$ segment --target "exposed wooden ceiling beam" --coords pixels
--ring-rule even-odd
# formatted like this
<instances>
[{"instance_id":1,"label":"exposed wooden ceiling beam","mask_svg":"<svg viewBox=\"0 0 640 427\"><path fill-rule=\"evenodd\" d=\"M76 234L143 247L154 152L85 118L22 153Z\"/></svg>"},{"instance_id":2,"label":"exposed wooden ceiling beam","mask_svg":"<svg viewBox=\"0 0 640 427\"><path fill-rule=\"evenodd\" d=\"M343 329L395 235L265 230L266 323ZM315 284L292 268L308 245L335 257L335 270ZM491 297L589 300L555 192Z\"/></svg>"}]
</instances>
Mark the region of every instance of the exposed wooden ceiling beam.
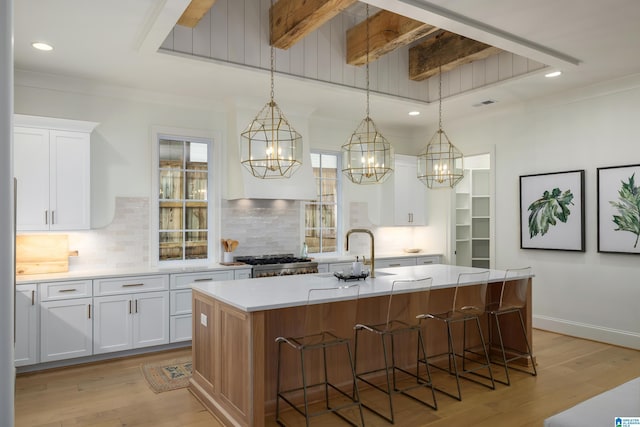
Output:
<instances>
[{"instance_id":1,"label":"exposed wooden ceiling beam","mask_svg":"<svg viewBox=\"0 0 640 427\"><path fill-rule=\"evenodd\" d=\"M282 49L287 49L332 18L357 1L358 0L279 0L270 8L270 42L272 46Z\"/></svg>"},{"instance_id":2,"label":"exposed wooden ceiling beam","mask_svg":"<svg viewBox=\"0 0 640 427\"><path fill-rule=\"evenodd\" d=\"M422 81L438 73L439 66L442 65L442 72L449 71L454 68L467 63L485 58L500 52L500 49L462 36L445 31L437 37L432 37L424 42L409 49L409 79L416 81Z\"/></svg>"},{"instance_id":3,"label":"exposed wooden ceiling beam","mask_svg":"<svg viewBox=\"0 0 640 427\"><path fill-rule=\"evenodd\" d=\"M194 28L198 23L207 13L211 8L216 1L217 0L192 0L179 19L177 23L180 25L185 26L190 28Z\"/></svg>"},{"instance_id":4,"label":"exposed wooden ceiling beam","mask_svg":"<svg viewBox=\"0 0 640 427\"><path fill-rule=\"evenodd\" d=\"M368 57L369 63L397 48L408 44L438 30L436 27L388 11L382 10L368 19L369 33L369 50ZM351 65L364 65L367 61L367 19L347 30L347 63Z\"/></svg>"}]
</instances>

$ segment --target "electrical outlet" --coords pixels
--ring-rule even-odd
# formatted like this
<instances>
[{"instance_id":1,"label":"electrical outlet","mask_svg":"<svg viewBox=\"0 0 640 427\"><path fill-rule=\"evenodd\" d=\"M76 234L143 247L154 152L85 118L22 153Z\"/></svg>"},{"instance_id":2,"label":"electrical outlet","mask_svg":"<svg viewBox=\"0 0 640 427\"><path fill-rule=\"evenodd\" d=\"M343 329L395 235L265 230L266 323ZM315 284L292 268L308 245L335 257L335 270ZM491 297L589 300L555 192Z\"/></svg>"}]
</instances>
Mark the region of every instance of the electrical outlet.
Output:
<instances>
[{"instance_id":1,"label":"electrical outlet","mask_svg":"<svg viewBox=\"0 0 640 427\"><path fill-rule=\"evenodd\" d=\"M200 318L200 322L202 326L207 327L207 323L208 319L206 314L202 313L201 312Z\"/></svg>"}]
</instances>

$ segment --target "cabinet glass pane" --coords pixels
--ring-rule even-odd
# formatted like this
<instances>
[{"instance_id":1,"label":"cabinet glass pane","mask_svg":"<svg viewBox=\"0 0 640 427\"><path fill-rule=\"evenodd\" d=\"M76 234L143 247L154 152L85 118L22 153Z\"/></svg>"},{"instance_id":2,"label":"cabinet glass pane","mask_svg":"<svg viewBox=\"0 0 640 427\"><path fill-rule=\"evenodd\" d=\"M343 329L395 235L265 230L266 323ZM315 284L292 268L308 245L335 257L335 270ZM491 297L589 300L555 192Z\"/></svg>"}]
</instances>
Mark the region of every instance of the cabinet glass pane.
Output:
<instances>
[{"instance_id":1,"label":"cabinet glass pane","mask_svg":"<svg viewBox=\"0 0 640 427\"><path fill-rule=\"evenodd\" d=\"M183 232L159 232L159 256L160 260L176 260L183 259Z\"/></svg>"},{"instance_id":2,"label":"cabinet glass pane","mask_svg":"<svg viewBox=\"0 0 640 427\"><path fill-rule=\"evenodd\" d=\"M172 205L168 205L161 204L159 211L159 230L179 230L183 228L182 216L183 210L182 206L179 204Z\"/></svg>"},{"instance_id":3,"label":"cabinet glass pane","mask_svg":"<svg viewBox=\"0 0 640 427\"><path fill-rule=\"evenodd\" d=\"M193 200L207 200L207 184L208 174L205 172L194 172L186 171L186 199Z\"/></svg>"},{"instance_id":4,"label":"cabinet glass pane","mask_svg":"<svg viewBox=\"0 0 640 427\"><path fill-rule=\"evenodd\" d=\"M180 141L161 139L159 145L159 152L160 168L184 168L184 142Z\"/></svg>"},{"instance_id":5,"label":"cabinet glass pane","mask_svg":"<svg viewBox=\"0 0 640 427\"><path fill-rule=\"evenodd\" d=\"M186 212L186 230L207 230L207 207L197 206L192 207L187 205Z\"/></svg>"},{"instance_id":6,"label":"cabinet glass pane","mask_svg":"<svg viewBox=\"0 0 640 427\"><path fill-rule=\"evenodd\" d=\"M184 199L183 188L183 172L179 170L160 170L160 184L159 189L160 193L158 197L162 200L173 199Z\"/></svg>"}]
</instances>

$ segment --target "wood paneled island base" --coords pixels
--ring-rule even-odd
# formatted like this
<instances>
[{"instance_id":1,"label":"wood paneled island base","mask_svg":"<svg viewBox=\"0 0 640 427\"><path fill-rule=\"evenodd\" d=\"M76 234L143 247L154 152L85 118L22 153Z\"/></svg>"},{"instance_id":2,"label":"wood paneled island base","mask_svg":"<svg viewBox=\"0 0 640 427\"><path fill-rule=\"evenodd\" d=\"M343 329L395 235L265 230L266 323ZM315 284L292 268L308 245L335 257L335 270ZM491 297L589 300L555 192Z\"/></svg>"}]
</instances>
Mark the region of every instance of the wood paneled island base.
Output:
<instances>
[{"instance_id":1,"label":"wood paneled island base","mask_svg":"<svg viewBox=\"0 0 640 427\"><path fill-rule=\"evenodd\" d=\"M223 282L199 283L193 286L193 374L189 388L205 407L227 426L265 426L265 417L275 414L277 359L277 345L274 339L279 336L296 336L302 333L305 308L308 289L337 286L337 279L325 274L317 274ZM443 311L447 309L453 292L458 272L481 271L472 268L439 265L432 265L379 270L383 272L395 273L362 282L358 307L358 322L373 323L384 321L388 296L393 280L403 278L434 277L430 298L436 302L441 301ZM427 324L425 334L427 353L434 354L443 352L447 345L445 328ZM379 361L379 341L361 342L357 363L364 369ZM300 383L299 365L292 354L282 363L284 387ZM415 362L416 343L410 342L395 351L402 363L409 365ZM347 383L351 378L347 363L337 362L331 365L336 366L334 381ZM516 330L508 325L503 332L511 347L524 348L524 342L518 342ZM344 324L339 316L334 316L336 332L344 336L353 336L353 325ZM491 286L499 286L505 273L492 269ZM529 305L523 313L529 337L531 337L531 310ZM324 304L336 304L336 312L340 312L341 301L331 301ZM463 289L471 293L475 286L470 284ZM412 293L402 296L411 302Z\"/></svg>"}]
</instances>

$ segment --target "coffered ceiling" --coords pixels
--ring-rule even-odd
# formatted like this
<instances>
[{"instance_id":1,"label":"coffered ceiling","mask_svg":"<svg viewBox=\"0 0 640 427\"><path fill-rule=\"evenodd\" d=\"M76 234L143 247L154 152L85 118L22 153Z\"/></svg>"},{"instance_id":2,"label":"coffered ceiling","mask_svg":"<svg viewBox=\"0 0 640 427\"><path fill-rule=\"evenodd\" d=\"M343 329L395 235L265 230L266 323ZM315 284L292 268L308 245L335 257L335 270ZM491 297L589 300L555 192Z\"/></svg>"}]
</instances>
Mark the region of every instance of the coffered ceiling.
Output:
<instances>
[{"instance_id":1,"label":"coffered ceiling","mask_svg":"<svg viewBox=\"0 0 640 427\"><path fill-rule=\"evenodd\" d=\"M156 96L171 95L188 102L204 104L253 97L267 96L268 74L259 69L183 55L168 55L157 52L189 4L189 0L113 0L106 2L21 0L15 2L15 45L16 85L43 85L42 74L55 75L60 85L86 91L107 90L113 85ZM373 11L386 11L429 26L419 30L429 34L431 27L445 30L547 66L513 79L488 84L447 98L444 107L448 118L481 113L482 109L509 107L524 101L640 73L640 57L637 53L640 40L640 3L635 0L567 0L560 2L549 0L530 1L526 0L367 0ZM325 84L290 75L278 76L278 101L284 109L297 108L321 116L360 121L363 112L361 90L337 85ZM373 116L379 126L423 129L437 120L434 103L381 94L371 96ZM55 46L51 53L36 52L29 44L34 41L47 41ZM243 2L246 10L260 6L260 0L217 0L216 5L222 2ZM548 69L561 69L564 75L556 79L544 79L543 74ZM351 13L362 14L362 2L349 5ZM498 102L486 107L473 107L489 99ZM406 115L411 110L423 111L417 118ZM354 55L346 61L363 61Z\"/></svg>"}]
</instances>

